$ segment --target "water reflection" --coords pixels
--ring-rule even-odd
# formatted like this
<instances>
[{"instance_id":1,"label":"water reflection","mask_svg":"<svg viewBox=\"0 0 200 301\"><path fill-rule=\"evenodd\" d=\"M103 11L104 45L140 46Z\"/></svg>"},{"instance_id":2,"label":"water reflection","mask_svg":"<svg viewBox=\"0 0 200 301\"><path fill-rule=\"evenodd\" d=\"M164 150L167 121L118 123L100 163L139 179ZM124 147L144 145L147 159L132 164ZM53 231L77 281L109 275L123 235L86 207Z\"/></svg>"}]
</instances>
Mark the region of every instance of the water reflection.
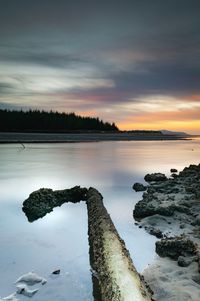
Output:
<instances>
[{"instance_id":1,"label":"water reflection","mask_svg":"<svg viewBox=\"0 0 200 301\"><path fill-rule=\"evenodd\" d=\"M132 214L134 203L140 199L141 195L133 192L131 186L136 181L143 182L144 173L158 171L163 172L169 175L170 168L174 167L180 170L187 165L199 163L200 153L200 141L145 141L63 144L27 144L25 149L18 145L0 145L0 188L1 192L0 207L0 237L1 241L0 258L0 296L7 296L15 290L13 283L21 274L34 270L48 279L47 285L41 288L37 295L37 300L42 301L53 299L69 301L92 300L92 289L88 251L87 226L87 213L84 203L74 204L65 204L60 208L56 208L52 213L30 225L21 210L22 203L32 191L45 187L56 189L70 188L78 184L84 187L94 186L103 194L105 206L110 214L120 235L125 241L137 268L140 271L155 258L154 247L155 238L145 233L142 229L138 229L134 224ZM61 268L61 275L54 280L49 275L54 268Z\"/></svg>"}]
</instances>

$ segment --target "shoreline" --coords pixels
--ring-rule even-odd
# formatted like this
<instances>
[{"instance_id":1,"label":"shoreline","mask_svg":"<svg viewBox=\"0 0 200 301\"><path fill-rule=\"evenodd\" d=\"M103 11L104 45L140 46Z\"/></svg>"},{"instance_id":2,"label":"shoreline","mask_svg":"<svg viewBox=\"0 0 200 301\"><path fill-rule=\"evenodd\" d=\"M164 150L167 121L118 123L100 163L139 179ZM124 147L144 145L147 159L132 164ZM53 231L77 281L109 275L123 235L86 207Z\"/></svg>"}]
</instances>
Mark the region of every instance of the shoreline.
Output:
<instances>
[{"instance_id":1,"label":"shoreline","mask_svg":"<svg viewBox=\"0 0 200 301\"><path fill-rule=\"evenodd\" d=\"M137 135L130 133L31 133L9 132L0 132L0 144L26 143L70 143L89 142L112 141L150 141L183 140L187 140L197 137L195 136L186 136L164 135L143 135L139 134Z\"/></svg>"},{"instance_id":2,"label":"shoreline","mask_svg":"<svg viewBox=\"0 0 200 301\"><path fill-rule=\"evenodd\" d=\"M191 165L179 172L173 168L171 170L171 177L167 178L164 174L159 173L149 174L145 176L145 181L149 184L146 186L138 183L134 185L134 190L142 188L144 192L141 200L136 204L133 214L138 226L145 229L148 233L157 237L158 239L155 246L156 252L159 256L154 263L145 269L143 276L154 292L156 300L169 301L179 300L188 301L186 300L196 301L200 300L200 204L200 194L199 190L200 180L200 164L198 165Z\"/></svg>"}]
</instances>

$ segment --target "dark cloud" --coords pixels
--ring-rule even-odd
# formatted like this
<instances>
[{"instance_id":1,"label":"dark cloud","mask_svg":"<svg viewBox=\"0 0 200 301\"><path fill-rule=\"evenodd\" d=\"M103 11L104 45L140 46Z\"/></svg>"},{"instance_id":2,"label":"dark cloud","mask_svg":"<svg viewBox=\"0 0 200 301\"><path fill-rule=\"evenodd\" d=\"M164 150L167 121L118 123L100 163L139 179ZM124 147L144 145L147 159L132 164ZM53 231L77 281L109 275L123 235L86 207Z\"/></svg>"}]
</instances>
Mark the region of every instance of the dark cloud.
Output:
<instances>
[{"instance_id":1,"label":"dark cloud","mask_svg":"<svg viewBox=\"0 0 200 301\"><path fill-rule=\"evenodd\" d=\"M6 83L4 82L0 82L0 92L1 96L3 94L9 94L12 90L13 92L14 87L15 88L13 84Z\"/></svg>"},{"instance_id":2,"label":"dark cloud","mask_svg":"<svg viewBox=\"0 0 200 301\"><path fill-rule=\"evenodd\" d=\"M71 54L59 53L61 54L56 53L52 53L47 51L45 52L31 51L30 49L22 50L17 49L19 50L10 49L10 51L6 50L4 46L4 49L0 48L1 58L0 56L0 61L6 62L4 61L10 62L26 64L33 64L46 66L60 68L65 68L70 65L74 65L87 63L87 61L80 57Z\"/></svg>"},{"instance_id":3,"label":"dark cloud","mask_svg":"<svg viewBox=\"0 0 200 301\"><path fill-rule=\"evenodd\" d=\"M65 106L70 99L84 99L86 109L89 103L102 104L102 108L109 104L117 104L137 101L144 96L159 95L165 95L181 97L192 94L199 93L200 71L200 1L172 0L166 1L132 0L88 1L76 0L72 1L62 0L36 0L0 0L0 61L4 67L0 71L1 78L7 78L0 85L0 93L11 97L9 101L15 103L15 95L21 96L32 95L32 100L40 94L42 103L46 92L37 92L36 78L41 74L41 86L45 85L48 80L48 72L51 72L50 83L54 74L63 84L49 91L49 95L65 95ZM88 85L79 87L75 79L88 81L101 79L105 80L105 86ZM12 81L16 76L20 79L17 83ZM35 68L33 73L27 66ZM107 85L106 81L111 81L113 85ZM83 102L79 107L83 108ZM71 87L69 83L73 80ZM75 102L73 107L77 108ZM53 105L49 101L49 106ZM44 79L42 84L42 75Z\"/></svg>"}]
</instances>

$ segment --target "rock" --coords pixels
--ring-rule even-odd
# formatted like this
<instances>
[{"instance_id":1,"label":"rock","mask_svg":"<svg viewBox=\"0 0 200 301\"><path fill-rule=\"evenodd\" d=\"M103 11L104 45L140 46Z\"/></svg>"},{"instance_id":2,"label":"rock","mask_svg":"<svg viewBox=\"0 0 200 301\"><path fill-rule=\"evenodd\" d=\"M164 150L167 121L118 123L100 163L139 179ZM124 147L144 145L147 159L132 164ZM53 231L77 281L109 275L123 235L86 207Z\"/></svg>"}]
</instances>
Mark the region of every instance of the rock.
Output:
<instances>
[{"instance_id":1,"label":"rock","mask_svg":"<svg viewBox=\"0 0 200 301\"><path fill-rule=\"evenodd\" d=\"M56 269L58 270L55 270L51 273L55 275L61 274L60 273L60 269Z\"/></svg>"},{"instance_id":2,"label":"rock","mask_svg":"<svg viewBox=\"0 0 200 301\"><path fill-rule=\"evenodd\" d=\"M140 200L135 206L133 213L135 219L139 219L157 214L159 214L165 216L172 216L177 208L173 203L171 204L170 202L168 206L156 203L157 202L152 203L151 200L149 203L148 200Z\"/></svg>"},{"instance_id":3,"label":"rock","mask_svg":"<svg viewBox=\"0 0 200 301\"><path fill-rule=\"evenodd\" d=\"M25 295L23 296L31 297L37 293L39 289L30 290L26 284L18 284L17 287L17 293L20 294Z\"/></svg>"},{"instance_id":4,"label":"rock","mask_svg":"<svg viewBox=\"0 0 200 301\"><path fill-rule=\"evenodd\" d=\"M28 273L23 275L17 279L15 283L19 283L21 282L25 283L29 285L33 285L37 283L41 283L44 284L48 281L35 273L31 272Z\"/></svg>"},{"instance_id":5,"label":"rock","mask_svg":"<svg viewBox=\"0 0 200 301\"><path fill-rule=\"evenodd\" d=\"M196 255L197 252L197 248L195 244L189 239L182 236L180 237L178 237L161 239L161 241L157 241L156 244L156 252L159 256L164 257L170 257L171 259L178 260L179 256L183 256L187 257L188 256L192 256Z\"/></svg>"},{"instance_id":6,"label":"rock","mask_svg":"<svg viewBox=\"0 0 200 301\"><path fill-rule=\"evenodd\" d=\"M153 228L150 228L149 233L152 235L156 236L158 238L163 238L163 234L161 230Z\"/></svg>"},{"instance_id":7,"label":"rock","mask_svg":"<svg viewBox=\"0 0 200 301\"><path fill-rule=\"evenodd\" d=\"M180 256L178 258L178 265L182 267L185 267L189 266L192 262L192 258L188 257Z\"/></svg>"},{"instance_id":8,"label":"rock","mask_svg":"<svg viewBox=\"0 0 200 301\"><path fill-rule=\"evenodd\" d=\"M171 173L175 173L179 171L178 170L174 168L171 168L170 171Z\"/></svg>"},{"instance_id":9,"label":"rock","mask_svg":"<svg viewBox=\"0 0 200 301\"><path fill-rule=\"evenodd\" d=\"M147 188L148 187L140 183L134 183L133 187L133 191L134 190L137 192L141 191L145 191Z\"/></svg>"},{"instance_id":10,"label":"rock","mask_svg":"<svg viewBox=\"0 0 200 301\"><path fill-rule=\"evenodd\" d=\"M145 175L144 180L147 182L154 182L163 181L167 180L167 178L164 174L160 173L151 173L153 174L149 174Z\"/></svg>"},{"instance_id":11,"label":"rock","mask_svg":"<svg viewBox=\"0 0 200 301\"><path fill-rule=\"evenodd\" d=\"M168 279L166 282L161 281L157 274L153 275L151 268L149 273L150 279L146 278L154 291L156 300L200 300L199 289L197 284L200 284L200 276L197 274L200 273L200 213L200 164L189 166L179 173L173 173L169 179L162 181L157 181L153 178L146 176L145 180L151 181L148 186L147 191L143 193L142 198L136 205L134 211L134 216L147 232L154 235L158 234L152 228L162 230L164 239L156 242L156 253L162 257L157 257L157 270L161 277L166 274ZM153 223L157 217L165 219L159 222Z\"/></svg>"}]
</instances>

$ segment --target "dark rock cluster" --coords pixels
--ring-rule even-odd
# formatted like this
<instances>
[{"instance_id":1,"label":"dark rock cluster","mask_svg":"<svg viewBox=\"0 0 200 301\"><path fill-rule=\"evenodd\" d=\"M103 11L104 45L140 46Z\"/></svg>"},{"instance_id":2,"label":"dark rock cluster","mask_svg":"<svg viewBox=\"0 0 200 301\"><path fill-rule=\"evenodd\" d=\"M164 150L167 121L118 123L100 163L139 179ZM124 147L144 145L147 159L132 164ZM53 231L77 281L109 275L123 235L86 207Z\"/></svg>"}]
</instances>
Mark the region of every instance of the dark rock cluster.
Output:
<instances>
[{"instance_id":1,"label":"dark rock cluster","mask_svg":"<svg viewBox=\"0 0 200 301\"><path fill-rule=\"evenodd\" d=\"M178 174L168 179L163 175L156 180L148 175L145 176L145 180L151 183L143 194L143 198L136 205L133 212L134 218L138 221L138 225L146 229L150 234L154 235L162 240L156 242L156 251L160 257L168 257L177 261L178 265L182 267L187 267L193 262L198 262L198 268L200 271L200 258L199 254L200 242L200 164L198 165L191 165L185 168ZM170 172L178 172L173 167Z\"/></svg>"},{"instance_id":2,"label":"dark rock cluster","mask_svg":"<svg viewBox=\"0 0 200 301\"><path fill-rule=\"evenodd\" d=\"M156 242L156 251L159 256L164 257L168 257L174 260L179 260L177 259L181 256L184 257L193 256L197 254L197 247L194 242L187 238L183 236L179 236L181 237L166 238Z\"/></svg>"},{"instance_id":3,"label":"dark rock cluster","mask_svg":"<svg viewBox=\"0 0 200 301\"><path fill-rule=\"evenodd\" d=\"M186 168L175 178L169 178L164 181L160 180L156 182L155 181L147 188L147 192L143 193L143 199L137 203L134 209L134 216L136 219L140 219L157 214L164 216L173 216L177 212L183 213L187 215L190 223L195 222L193 223L199 224L200 202L197 201L200 200L200 165L191 165L190 167ZM148 174L146 177L149 179Z\"/></svg>"}]
</instances>

